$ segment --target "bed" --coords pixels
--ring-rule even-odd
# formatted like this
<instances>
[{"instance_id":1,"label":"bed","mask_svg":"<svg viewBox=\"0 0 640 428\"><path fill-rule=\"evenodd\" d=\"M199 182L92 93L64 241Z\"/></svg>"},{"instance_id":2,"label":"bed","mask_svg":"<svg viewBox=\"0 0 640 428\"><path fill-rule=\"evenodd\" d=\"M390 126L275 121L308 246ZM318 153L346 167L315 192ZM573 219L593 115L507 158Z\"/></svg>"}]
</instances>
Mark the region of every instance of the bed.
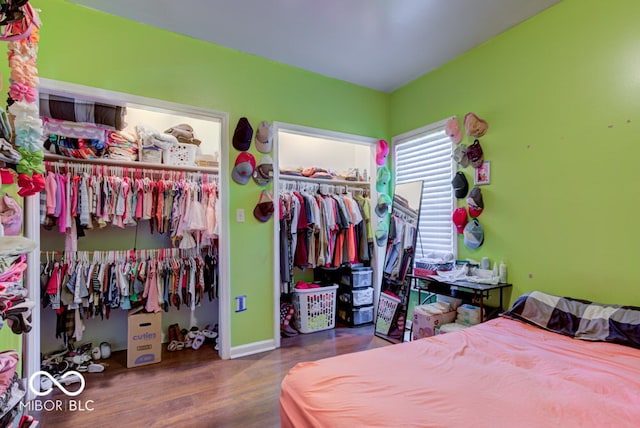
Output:
<instances>
[{"instance_id":1,"label":"bed","mask_svg":"<svg viewBox=\"0 0 640 428\"><path fill-rule=\"evenodd\" d=\"M280 397L281 422L283 427L612 427L640 427L640 333L640 308L603 305L534 292L519 298L503 316L464 330L391 346L295 365L283 379Z\"/></svg>"}]
</instances>

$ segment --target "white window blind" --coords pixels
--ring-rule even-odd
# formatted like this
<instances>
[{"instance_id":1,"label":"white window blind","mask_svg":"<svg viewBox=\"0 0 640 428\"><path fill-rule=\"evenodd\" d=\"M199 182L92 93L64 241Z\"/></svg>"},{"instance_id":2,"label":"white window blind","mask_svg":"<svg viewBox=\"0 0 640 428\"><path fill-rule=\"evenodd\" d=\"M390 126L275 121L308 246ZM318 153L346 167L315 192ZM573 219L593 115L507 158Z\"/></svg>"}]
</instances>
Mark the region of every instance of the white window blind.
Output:
<instances>
[{"instance_id":1,"label":"white window blind","mask_svg":"<svg viewBox=\"0 0 640 428\"><path fill-rule=\"evenodd\" d=\"M395 180L396 184L415 181L423 180L423 188L416 246L416 260L433 251L454 253L457 257L457 236L451 218L452 212L455 207L455 197L451 183L456 170L455 163L452 158L453 148L452 142L445 132L445 120L432 125L404 134L393 139L394 145L395 167Z\"/></svg>"}]
</instances>

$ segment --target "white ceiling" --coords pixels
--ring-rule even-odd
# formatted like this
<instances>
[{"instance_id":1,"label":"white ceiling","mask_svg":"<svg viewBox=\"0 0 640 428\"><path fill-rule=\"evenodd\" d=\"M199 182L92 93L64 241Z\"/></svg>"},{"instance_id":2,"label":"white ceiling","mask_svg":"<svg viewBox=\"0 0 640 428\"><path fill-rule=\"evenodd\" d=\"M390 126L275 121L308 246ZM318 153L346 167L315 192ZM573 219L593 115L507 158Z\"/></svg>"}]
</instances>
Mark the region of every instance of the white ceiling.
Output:
<instances>
[{"instance_id":1,"label":"white ceiling","mask_svg":"<svg viewBox=\"0 0 640 428\"><path fill-rule=\"evenodd\" d=\"M447 62L474 47L561 0L133 0L69 0L74 3L186 35L363 86L386 92L390 92Z\"/></svg>"}]
</instances>

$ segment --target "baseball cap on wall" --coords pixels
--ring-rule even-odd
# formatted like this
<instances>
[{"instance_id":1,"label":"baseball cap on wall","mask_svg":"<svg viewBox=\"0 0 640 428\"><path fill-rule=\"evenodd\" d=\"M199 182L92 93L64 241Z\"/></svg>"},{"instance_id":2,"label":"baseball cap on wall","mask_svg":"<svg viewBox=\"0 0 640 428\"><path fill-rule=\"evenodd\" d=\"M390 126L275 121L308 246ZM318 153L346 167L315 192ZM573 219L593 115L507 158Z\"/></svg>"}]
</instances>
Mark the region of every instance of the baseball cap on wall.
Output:
<instances>
[{"instance_id":1,"label":"baseball cap on wall","mask_svg":"<svg viewBox=\"0 0 640 428\"><path fill-rule=\"evenodd\" d=\"M452 216L452 220L456 228L458 234L463 234L464 229L468 222L467 210L463 207L454 210Z\"/></svg>"},{"instance_id":2,"label":"baseball cap on wall","mask_svg":"<svg viewBox=\"0 0 640 428\"><path fill-rule=\"evenodd\" d=\"M383 193L387 191L388 184L391 177L389 170L386 166L378 167L377 174L376 187L377 191Z\"/></svg>"},{"instance_id":3,"label":"baseball cap on wall","mask_svg":"<svg viewBox=\"0 0 640 428\"><path fill-rule=\"evenodd\" d=\"M388 212L391 206L392 202L391 198L385 193L379 194L377 205L374 210L377 216L381 218L385 216Z\"/></svg>"},{"instance_id":4,"label":"baseball cap on wall","mask_svg":"<svg viewBox=\"0 0 640 428\"><path fill-rule=\"evenodd\" d=\"M464 125L466 130L467 135L477 138L482 137L486 132L488 128L488 123L484 120L479 118L475 113L470 112L465 115L464 121Z\"/></svg>"},{"instance_id":5,"label":"baseball cap on wall","mask_svg":"<svg viewBox=\"0 0 640 428\"><path fill-rule=\"evenodd\" d=\"M479 247L483 244L484 240L484 232L482 227L477 219L472 219L465 227L463 232L464 238L464 244L469 248L475 249Z\"/></svg>"},{"instance_id":6,"label":"baseball cap on wall","mask_svg":"<svg viewBox=\"0 0 640 428\"><path fill-rule=\"evenodd\" d=\"M273 198L270 192L266 190L262 190L258 203L255 207L253 212L255 218L261 222L265 222L270 219L274 212L274 207Z\"/></svg>"},{"instance_id":7,"label":"baseball cap on wall","mask_svg":"<svg viewBox=\"0 0 640 428\"><path fill-rule=\"evenodd\" d=\"M460 129L459 123L456 117L453 117L446 121L445 131L450 138L454 144L458 144L462 139L462 133Z\"/></svg>"},{"instance_id":8,"label":"baseball cap on wall","mask_svg":"<svg viewBox=\"0 0 640 428\"><path fill-rule=\"evenodd\" d=\"M385 140L381 139L377 142L376 149L376 165L381 166L385 165L387 156L389 151L388 143Z\"/></svg>"},{"instance_id":9,"label":"baseball cap on wall","mask_svg":"<svg viewBox=\"0 0 640 428\"><path fill-rule=\"evenodd\" d=\"M484 205L481 190L479 187L474 187L469 194L467 198L467 202L470 216L474 218L479 216L483 211Z\"/></svg>"},{"instance_id":10,"label":"baseball cap on wall","mask_svg":"<svg viewBox=\"0 0 640 428\"><path fill-rule=\"evenodd\" d=\"M232 178L236 183L245 185L251 177L256 166L256 162L254 156L250 153L246 152L242 152L237 156L232 173Z\"/></svg>"},{"instance_id":11,"label":"baseball cap on wall","mask_svg":"<svg viewBox=\"0 0 640 428\"><path fill-rule=\"evenodd\" d=\"M457 171L452 181L452 184L456 198L460 199L466 197L468 192L468 182L465 175L462 171Z\"/></svg>"},{"instance_id":12,"label":"baseball cap on wall","mask_svg":"<svg viewBox=\"0 0 640 428\"><path fill-rule=\"evenodd\" d=\"M232 141L233 147L237 150L242 151L246 151L250 148L251 142L253 135L253 129L250 124L246 117L241 117L238 122L235 129Z\"/></svg>"},{"instance_id":13,"label":"baseball cap on wall","mask_svg":"<svg viewBox=\"0 0 640 428\"><path fill-rule=\"evenodd\" d=\"M262 121L259 125L258 129L255 136L255 144L258 151L262 153L270 153L272 150L272 144L273 134L272 128L268 121Z\"/></svg>"},{"instance_id":14,"label":"baseball cap on wall","mask_svg":"<svg viewBox=\"0 0 640 428\"><path fill-rule=\"evenodd\" d=\"M469 160L467 154L467 146L464 144L457 144L454 150L453 154L453 158L462 168L466 168L469 164Z\"/></svg>"},{"instance_id":15,"label":"baseball cap on wall","mask_svg":"<svg viewBox=\"0 0 640 428\"><path fill-rule=\"evenodd\" d=\"M261 186L264 186L271 182L273 178L273 161L270 155L263 155L260 160L253 172L253 178L256 183Z\"/></svg>"},{"instance_id":16,"label":"baseball cap on wall","mask_svg":"<svg viewBox=\"0 0 640 428\"><path fill-rule=\"evenodd\" d=\"M388 228L388 224L384 222L383 222L378 225L377 231L376 229L375 235L377 246L382 247L386 246L388 238L388 234L389 230Z\"/></svg>"},{"instance_id":17,"label":"baseball cap on wall","mask_svg":"<svg viewBox=\"0 0 640 428\"><path fill-rule=\"evenodd\" d=\"M482 164L484 160L483 155L483 151L481 146L479 140L476 139L467 149L466 153L469 160L473 168L479 168Z\"/></svg>"}]
</instances>

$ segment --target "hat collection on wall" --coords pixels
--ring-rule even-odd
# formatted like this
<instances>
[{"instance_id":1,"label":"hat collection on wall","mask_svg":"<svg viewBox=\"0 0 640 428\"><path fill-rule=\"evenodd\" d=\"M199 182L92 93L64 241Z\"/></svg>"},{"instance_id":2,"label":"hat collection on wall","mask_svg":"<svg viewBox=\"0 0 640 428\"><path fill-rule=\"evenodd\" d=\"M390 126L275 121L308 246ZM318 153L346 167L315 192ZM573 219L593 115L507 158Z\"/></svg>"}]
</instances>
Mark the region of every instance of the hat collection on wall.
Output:
<instances>
[{"instance_id":1,"label":"hat collection on wall","mask_svg":"<svg viewBox=\"0 0 640 428\"><path fill-rule=\"evenodd\" d=\"M253 154L248 151L254 138L253 128L246 117L241 117L238 121L232 139L233 147L240 152L237 156L231 174L233 180L238 184L245 185L252 179L260 187L266 187L273 179L273 160L269 154L272 150L273 142L273 134L272 127L268 121L261 121L255 134L255 147L262 155L258 164ZM272 216L274 212L273 194L266 188L261 191L258 203L253 210L254 217L261 222L267 222Z\"/></svg>"},{"instance_id":2,"label":"hat collection on wall","mask_svg":"<svg viewBox=\"0 0 640 428\"><path fill-rule=\"evenodd\" d=\"M389 151L388 143L382 139L377 142L376 149L376 163L377 167L376 189L379 196L374 211L379 218L383 218L391 211L392 200L388 193L388 188L391 175L389 170L386 165L386 161ZM388 237L388 224L382 220L378 225L376 232L376 242L378 246L382 247L386 245Z\"/></svg>"},{"instance_id":3,"label":"hat collection on wall","mask_svg":"<svg viewBox=\"0 0 640 428\"><path fill-rule=\"evenodd\" d=\"M462 234L465 246L474 249L480 247L484 242L484 230L478 219L484 209L484 203L481 188L476 186L490 184L490 175L489 162L484 160L484 154L479 139L485 135L488 129L488 123L471 112L465 115L463 123L466 134L474 140L469 146L461 143L463 137L459 122L455 116L446 121L445 131L456 146L453 152L453 158L461 169L457 171L452 181L452 186L457 199L466 199L467 207L461 207L454 210L452 214L452 219L458 234ZM469 184L464 169L470 165L473 167L474 177L474 186L469 192Z\"/></svg>"}]
</instances>

